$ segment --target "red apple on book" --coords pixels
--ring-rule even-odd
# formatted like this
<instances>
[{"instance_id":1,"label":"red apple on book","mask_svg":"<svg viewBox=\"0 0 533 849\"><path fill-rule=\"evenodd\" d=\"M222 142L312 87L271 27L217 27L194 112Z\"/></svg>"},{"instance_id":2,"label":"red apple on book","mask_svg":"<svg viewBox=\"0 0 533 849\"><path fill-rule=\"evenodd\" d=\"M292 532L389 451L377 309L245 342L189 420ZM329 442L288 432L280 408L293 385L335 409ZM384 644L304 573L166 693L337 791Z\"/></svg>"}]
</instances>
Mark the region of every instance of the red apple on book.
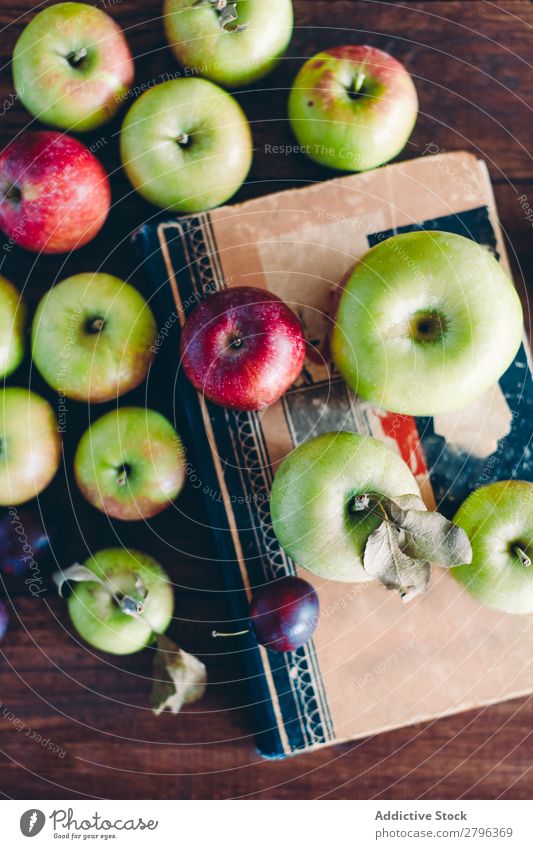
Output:
<instances>
[{"instance_id":1,"label":"red apple on book","mask_svg":"<svg viewBox=\"0 0 533 849\"><path fill-rule=\"evenodd\" d=\"M0 153L0 227L12 242L27 250L52 254L65 253L83 246L97 234L107 218L111 199L109 182L104 168L87 147L70 136L51 131L23 132Z\"/></svg>"},{"instance_id":2,"label":"red apple on book","mask_svg":"<svg viewBox=\"0 0 533 849\"><path fill-rule=\"evenodd\" d=\"M294 82L289 99L289 117L293 131L304 152L315 161L332 168L349 171L364 171L378 166L394 158L404 147L415 125L418 109L417 93L412 78L403 65L387 53L367 45L348 45L326 50L309 59L300 70Z\"/></svg>"},{"instance_id":3,"label":"red apple on book","mask_svg":"<svg viewBox=\"0 0 533 849\"><path fill-rule=\"evenodd\" d=\"M271 71L285 50L291 38L293 25L293 10L291 0L242 0L235 3L230 0L164 0L164 19L166 35L170 46L181 65L224 86L231 87L246 85L261 78Z\"/></svg>"},{"instance_id":4,"label":"red apple on book","mask_svg":"<svg viewBox=\"0 0 533 849\"><path fill-rule=\"evenodd\" d=\"M162 83L143 93L128 111L121 130L120 143L121 157L125 172L132 185L144 198L157 206L179 212L192 213L212 208L228 200L240 187L246 178L251 165L253 146L250 128L246 116L237 102L229 93L205 79L177 79Z\"/></svg>"},{"instance_id":5,"label":"red apple on book","mask_svg":"<svg viewBox=\"0 0 533 849\"><path fill-rule=\"evenodd\" d=\"M78 132L94 129L109 120L119 108L121 100L133 81L134 73L133 60L123 32L110 16L100 9L86 3L65 2L52 5L39 12L24 29L15 46L13 57L13 75L16 89L22 102L33 115L45 123L64 129L72 129Z\"/></svg>"},{"instance_id":6,"label":"red apple on book","mask_svg":"<svg viewBox=\"0 0 533 849\"><path fill-rule=\"evenodd\" d=\"M82 493L93 506L112 517L127 521L146 519L154 516L169 506L181 490L185 476L184 450L179 436L166 418L154 410L132 407L112 410L94 422L82 436L75 455L74 466L76 479Z\"/></svg>"},{"instance_id":7,"label":"red apple on book","mask_svg":"<svg viewBox=\"0 0 533 849\"><path fill-rule=\"evenodd\" d=\"M478 602L494 609L511 614L532 614L533 608L533 483L515 480L504 480L473 490L454 516L454 522L465 530L471 541L473 556L472 562L453 569L452 574Z\"/></svg>"},{"instance_id":8,"label":"red apple on book","mask_svg":"<svg viewBox=\"0 0 533 849\"><path fill-rule=\"evenodd\" d=\"M371 249L356 266L345 285L340 298L331 344L334 361L350 387L363 399L390 411L405 414L429 416L462 408L494 385L512 362L522 341L523 321L520 301L512 282L488 249L460 235L437 231L415 231L390 238Z\"/></svg>"},{"instance_id":9,"label":"red apple on book","mask_svg":"<svg viewBox=\"0 0 533 849\"><path fill-rule=\"evenodd\" d=\"M302 326L294 313L280 298L265 290L253 287L234 287L219 291L209 296L194 309L182 330L180 348L184 372L195 388L215 404L238 410L259 410L277 401L298 377L303 366L306 348Z\"/></svg>"},{"instance_id":10,"label":"red apple on book","mask_svg":"<svg viewBox=\"0 0 533 849\"><path fill-rule=\"evenodd\" d=\"M54 413L49 403L38 395L23 388L10 387L0 390L0 505L9 507L23 503L35 497L50 483L58 468L61 457L61 442Z\"/></svg>"}]
</instances>

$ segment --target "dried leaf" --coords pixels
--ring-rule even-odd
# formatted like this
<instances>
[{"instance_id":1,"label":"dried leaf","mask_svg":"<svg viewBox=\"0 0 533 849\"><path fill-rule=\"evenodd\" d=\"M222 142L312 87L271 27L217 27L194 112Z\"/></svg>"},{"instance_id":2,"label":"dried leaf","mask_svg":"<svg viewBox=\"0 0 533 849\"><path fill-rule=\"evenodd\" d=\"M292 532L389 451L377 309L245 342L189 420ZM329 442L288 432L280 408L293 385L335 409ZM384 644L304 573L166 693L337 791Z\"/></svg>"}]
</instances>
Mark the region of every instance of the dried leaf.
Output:
<instances>
[{"instance_id":1,"label":"dried leaf","mask_svg":"<svg viewBox=\"0 0 533 849\"><path fill-rule=\"evenodd\" d=\"M388 521L384 521L369 537L365 548L363 562L365 570L373 577L381 581L387 589L398 591L405 602L417 595L426 591L429 584L430 572L430 564L424 561L411 558L402 551L404 532Z\"/></svg>"},{"instance_id":2,"label":"dried leaf","mask_svg":"<svg viewBox=\"0 0 533 849\"><path fill-rule=\"evenodd\" d=\"M165 709L169 709L173 714L177 714L184 704L191 703L201 698L204 694L207 681L207 677L205 665L193 655L187 653L181 649L170 639L162 635L158 635L157 640L158 649L154 658L154 683L151 696L151 707L156 716L160 715Z\"/></svg>"},{"instance_id":3,"label":"dried leaf","mask_svg":"<svg viewBox=\"0 0 533 849\"><path fill-rule=\"evenodd\" d=\"M105 583L90 570L81 564L75 563L63 571L53 574L53 579L58 588L58 594L63 598L63 593L62 592L64 584L70 582L85 582L89 581L93 582L97 582L105 586Z\"/></svg>"}]
</instances>

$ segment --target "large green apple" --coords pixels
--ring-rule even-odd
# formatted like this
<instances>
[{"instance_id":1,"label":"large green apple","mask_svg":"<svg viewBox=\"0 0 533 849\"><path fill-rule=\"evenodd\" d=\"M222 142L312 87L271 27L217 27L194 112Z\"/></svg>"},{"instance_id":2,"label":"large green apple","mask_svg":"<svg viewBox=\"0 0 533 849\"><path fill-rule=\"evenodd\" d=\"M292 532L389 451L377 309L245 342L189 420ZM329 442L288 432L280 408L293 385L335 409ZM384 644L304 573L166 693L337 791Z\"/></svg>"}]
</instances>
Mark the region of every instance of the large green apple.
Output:
<instances>
[{"instance_id":1,"label":"large green apple","mask_svg":"<svg viewBox=\"0 0 533 849\"><path fill-rule=\"evenodd\" d=\"M50 483L58 468L61 457L61 441L54 413L49 403L38 395L23 388L11 387L0 390L0 506L11 506L23 503L35 497Z\"/></svg>"},{"instance_id":2,"label":"large green apple","mask_svg":"<svg viewBox=\"0 0 533 849\"><path fill-rule=\"evenodd\" d=\"M473 558L471 563L454 568L452 574L478 602L492 608L511 614L532 614L533 608L533 483L514 480L506 480L487 485L473 491L456 513L453 522L465 530L472 544Z\"/></svg>"},{"instance_id":3,"label":"large green apple","mask_svg":"<svg viewBox=\"0 0 533 849\"><path fill-rule=\"evenodd\" d=\"M63 395L82 401L101 402L110 400L132 389L144 380L154 356L154 343L157 332L155 319L146 301L134 287L111 275L100 273L81 273L63 281L47 292L37 308L32 327L32 346L35 365L48 383Z\"/></svg>"},{"instance_id":4,"label":"large green apple","mask_svg":"<svg viewBox=\"0 0 533 849\"><path fill-rule=\"evenodd\" d=\"M68 609L73 625L84 640L97 649L117 655L125 655L141 650L151 639L153 635L163 633L171 622L174 603L172 586L165 571L155 560L142 552L120 548L111 548L98 551L83 564L109 587L90 581L73 584L73 591L68 601ZM135 615L125 613L119 602L126 596L143 602L142 613Z\"/></svg>"},{"instance_id":5,"label":"large green apple","mask_svg":"<svg viewBox=\"0 0 533 849\"><path fill-rule=\"evenodd\" d=\"M176 57L187 72L196 72L223 86L232 87L249 84L269 73L284 52L291 38L293 25L293 10L291 0L237 0L233 3L228 3L224 0L204 0L203 4L195 0L164 0L164 20L167 39ZM225 24L224 17L231 6L235 7L236 19Z\"/></svg>"},{"instance_id":6,"label":"large green apple","mask_svg":"<svg viewBox=\"0 0 533 849\"><path fill-rule=\"evenodd\" d=\"M488 250L469 239L445 232L418 231L392 237L371 249L356 266L342 290L332 337L332 352L335 363L350 387L362 398L390 411L415 415L431 415L462 408L497 382L511 363L521 343L523 323L521 304L512 282Z\"/></svg>"},{"instance_id":7,"label":"large green apple","mask_svg":"<svg viewBox=\"0 0 533 849\"><path fill-rule=\"evenodd\" d=\"M226 201L240 188L248 173L252 158L252 139L248 121L237 101L221 88L204 79L178 79L163 83L145 92L130 108L123 123L120 140L121 157L125 171L134 188L147 200L160 207L180 212L192 213L208 209Z\"/></svg>"},{"instance_id":8,"label":"large green apple","mask_svg":"<svg viewBox=\"0 0 533 849\"><path fill-rule=\"evenodd\" d=\"M185 476L184 452L180 438L168 420L154 410L132 407L112 410L97 420L82 436L75 455L74 464L76 479L83 494L92 505L112 517L128 521L150 518L168 507L181 490Z\"/></svg>"},{"instance_id":9,"label":"large green apple","mask_svg":"<svg viewBox=\"0 0 533 849\"><path fill-rule=\"evenodd\" d=\"M0 274L0 377L4 377L14 372L20 364L24 356L24 341L27 311L21 295L17 288Z\"/></svg>"},{"instance_id":10,"label":"large green apple","mask_svg":"<svg viewBox=\"0 0 533 849\"><path fill-rule=\"evenodd\" d=\"M303 152L322 165L346 171L362 171L376 167L395 157L404 147L415 125L418 109L417 93L412 78L403 65L387 53L366 45L348 45L326 50L309 59L300 70L291 89L288 106L290 123Z\"/></svg>"},{"instance_id":11,"label":"large green apple","mask_svg":"<svg viewBox=\"0 0 533 849\"><path fill-rule=\"evenodd\" d=\"M23 104L38 119L59 128L86 131L96 128L110 119L118 109L125 94L132 84L134 76L133 60L123 32L110 16L96 6L74 2L66 2L53 5L39 12L25 28L15 46L13 57L13 74L16 89Z\"/></svg>"},{"instance_id":12,"label":"large green apple","mask_svg":"<svg viewBox=\"0 0 533 849\"><path fill-rule=\"evenodd\" d=\"M366 543L370 534L380 525L382 519L372 513L353 511L355 495L375 493L391 497L410 494L419 495L418 485L407 465L391 448L371 437L349 432L323 434L300 445L285 458L277 470L272 487L270 507L274 532L288 555L302 567L327 579L354 582L367 581L373 579L364 569L362 560Z\"/></svg>"}]
</instances>

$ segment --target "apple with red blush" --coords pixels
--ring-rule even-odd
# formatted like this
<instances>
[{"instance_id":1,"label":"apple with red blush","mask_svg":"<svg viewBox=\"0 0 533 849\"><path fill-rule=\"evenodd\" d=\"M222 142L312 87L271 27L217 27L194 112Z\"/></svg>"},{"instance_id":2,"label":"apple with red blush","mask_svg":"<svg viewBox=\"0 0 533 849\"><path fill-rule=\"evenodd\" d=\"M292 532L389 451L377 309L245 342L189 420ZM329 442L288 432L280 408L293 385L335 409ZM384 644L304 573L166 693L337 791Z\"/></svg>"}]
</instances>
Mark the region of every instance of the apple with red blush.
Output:
<instances>
[{"instance_id":1,"label":"apple with red blush","mask_svg":"<svg viewBox=\"0 0 533 849\"><path fill-rule=\"evenodd\" d=\"M90 150L79 141L65 134L51 131L24 132L11 142L0 154L0 227L13 243L32 252L51 254L66 253L81 247L93 239L103 226L109 212L111 195L108 177L102 165Z\"/></svg>"},{"instance_id":2,"label":"apple with red blush","mask_svg":"<svg viewBox=\"0 0 533 849\"><path fill-rule=\"evenodd\" d=\"M288 305L271 292L255 287L240 286L218 291L196 306L183 327L180 345L182 365L186 376L196 389L215 404L236 410L259 410L277 401L294 382L302 370L306 351L306 344L301 323Z\"/></svg>"}]
</instances>

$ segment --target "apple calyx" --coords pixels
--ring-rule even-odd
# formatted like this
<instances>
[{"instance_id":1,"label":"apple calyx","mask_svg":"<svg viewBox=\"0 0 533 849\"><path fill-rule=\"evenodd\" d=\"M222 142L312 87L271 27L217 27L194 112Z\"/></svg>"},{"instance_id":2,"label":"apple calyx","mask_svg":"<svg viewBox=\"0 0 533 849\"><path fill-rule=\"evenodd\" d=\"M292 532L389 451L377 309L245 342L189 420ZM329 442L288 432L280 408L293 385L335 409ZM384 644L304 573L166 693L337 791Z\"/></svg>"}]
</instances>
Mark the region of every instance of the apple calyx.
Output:
<instances>
[{"instance_id":1,"label":"apple calyx","mask_svg":"<svg viewBox=\"0 0 533 849\"><path fill-rule=\"evenodd\" d=\"M65 583L74 582L96 582L107 591L115 603L126 615L135 616L140 616L144 614L147 591L139 575L135 575L135 592L130 594L117 594L112 584L102 579L80 563L74 563L68 569L53 574L53 579L58 588L58 593L63 599L63 587Z\"/></svg>"},{"instance_id":2,"label":"apple calyx","mask_svg":"<svg viewBox=\"0 0 533 849\"><path fill-rule=\"evenodd\" d=\"M523 547L518 544L513 544L511 548L513 555L516 556L524 567L530 567L532 564L532 560L525 551Z\"/></svg>"},{"instance_id":3,"label":"apple calyx","mask_svg":"<svg viewBox=\"0 0 533 849\"><path fill-rule=\"evenodd\" d=\"M378 493L364 493L353 497L349 506L350 512L356 513L365 511L378 517L383 521L367 540L363 557L363 565L366 572L378 580L388 589L398 591L403 601L407 602L428 589L432 563L445 568L471 563L473 554L470 542L465 532L436 511L425 511L422 499L415 495L409 494L391 498Z\"/></svg>"},{"instance_id":4,"label":"apple calyx","mask_svg":"<svg viewBox=\"0 0 533 849\"><path fill-rule=\"evenodd\" d=\"M232 25L238 18L236 2L228 2L228 0L198 0L193 4L193 8L205 6L209 6L219 13L219 18L218 22L220 27L226 32L241 32L248 28L248 24L242 24Z\"/></svg>"}]
</instances>

